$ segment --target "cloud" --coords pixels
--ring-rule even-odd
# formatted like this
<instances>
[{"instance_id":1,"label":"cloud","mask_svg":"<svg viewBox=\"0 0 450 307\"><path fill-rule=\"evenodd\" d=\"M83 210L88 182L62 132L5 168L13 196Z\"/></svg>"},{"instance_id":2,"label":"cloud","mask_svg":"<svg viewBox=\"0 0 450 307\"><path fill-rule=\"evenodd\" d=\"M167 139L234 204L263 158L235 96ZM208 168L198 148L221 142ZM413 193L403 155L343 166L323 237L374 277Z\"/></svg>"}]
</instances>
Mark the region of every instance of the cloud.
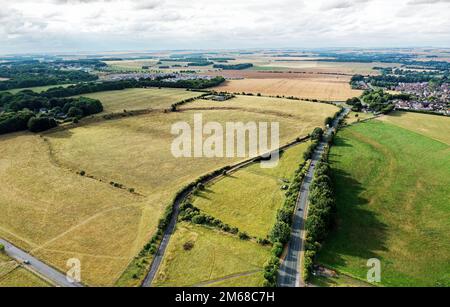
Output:
<instances>
[{"instance_id":1,"label":"cloud","mask_svg":"<svg viewBox=\"0 0 450 307\"><path fill-rule=\"evenodd\" d=\"M222 1L200 0L191 1L177 0L50 0L37 1L27 0L18 1L0 0L0 53L11 52L49 51L158 49L277 47L374 46L429 45L449 45L450 39L449 0L398 0L394 3L390 0L321 0L309 1L287 0L232 0ZM422 4L419 11L416 6Z\"/></svg>"},{"instance_id":2,"label":"cloud","mask_svg":"<svg viewBox=\"0 0 450 307\"><path fill-rule=\"evenodd\" d=\"M411 0L409 3L409 4L414 5L429 4L446 3L450 3L450 0Z\"/></svg>"}]
</instances>

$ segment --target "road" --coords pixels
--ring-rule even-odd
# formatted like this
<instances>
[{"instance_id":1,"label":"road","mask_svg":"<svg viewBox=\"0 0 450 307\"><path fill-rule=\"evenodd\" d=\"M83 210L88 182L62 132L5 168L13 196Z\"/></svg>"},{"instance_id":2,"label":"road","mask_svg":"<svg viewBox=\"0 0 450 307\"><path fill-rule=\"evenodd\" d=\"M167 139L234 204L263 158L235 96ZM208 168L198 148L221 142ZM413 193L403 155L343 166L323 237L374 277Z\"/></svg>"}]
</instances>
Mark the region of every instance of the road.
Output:
<instances>
[{"instance_id":1,"label":"road","mask_svg":"<svg viewBox=\"0 0 450 307\"><path fill-rule=\"evenodd\" d=\"M83 285L79 283L72 283L67 280L65 275L55 269L40 261L26 252L16 247L7 241L0 238L0 244L4 245L6 253L12 258L21 263L25 261L29 261L29 264L23 264L31 270L36 272L52 282L56 285L62 287L83 287Z\"/></svg>"},{"instance_id":2,"label":"road","mask_svg":"<svg viewBox=\"0 0 450 307\"><path fill-rule=\"evenodd\" d=\"M287 254L282 263L279 270L278 283L278 287L297 287L304 286L299 270L302 266L301 259L302 261L304 230L304 226L307 215L309 189L314 176L315 168L323 153L326 143L325 141L320 142L313 155L311 165L302 183L293 220L291 236L288 246ZM331 134L336 128L339 122L349 111L349 109L345 109L345 111L335 120L330 128L325 132L325 138L331 135Z\"/></svg>"}]
</instances>

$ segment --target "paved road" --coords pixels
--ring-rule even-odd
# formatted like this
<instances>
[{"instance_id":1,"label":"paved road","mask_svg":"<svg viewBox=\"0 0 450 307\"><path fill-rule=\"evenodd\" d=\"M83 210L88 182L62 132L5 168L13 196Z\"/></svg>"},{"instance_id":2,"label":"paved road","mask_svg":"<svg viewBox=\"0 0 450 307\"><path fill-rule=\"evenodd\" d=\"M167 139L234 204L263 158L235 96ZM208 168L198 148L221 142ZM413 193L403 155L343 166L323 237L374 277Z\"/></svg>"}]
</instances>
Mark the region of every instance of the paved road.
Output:
<instances>
[{"instance_id":1,"label":"paved road","mask_svg":"<svg viewBox=\"0 0 450 307\"><path fill-rule=\"evenodd\" d=\"M29 264L24 265L28 267L32 270L38 273L49 280L53 282L57 285L63 287L83 287L83 285L78 283L72 283L67 280L65 275L61 273L55 269L40 261L24 251L16 247L10 243L0 238L0 244L4 245L6 253L12 258L21 263L25 261L29 261Z\"/></svg>"},{"instance_id":2,"label":"paved road","mask_svg":"<svg viewBox=\"0 0 450 307\"><path fill-rule=\"evenodd\" d=\"M283 287L297 287L304 286L303 281L301 280L299 268L302 268L301 257L303 251L304 223L307 214L308 198L310 185L313 179L315 168L323 153L326 143L322 141L314 152L311 165L305 177L301 186L293 221L291 236L286 256L279 270L278 286ZM346 109L333 123L332 127L327 130L325 134L326 137L330 135L336 128L340 119L346 115L350 110Z\"/></svg>"}]
</instances>

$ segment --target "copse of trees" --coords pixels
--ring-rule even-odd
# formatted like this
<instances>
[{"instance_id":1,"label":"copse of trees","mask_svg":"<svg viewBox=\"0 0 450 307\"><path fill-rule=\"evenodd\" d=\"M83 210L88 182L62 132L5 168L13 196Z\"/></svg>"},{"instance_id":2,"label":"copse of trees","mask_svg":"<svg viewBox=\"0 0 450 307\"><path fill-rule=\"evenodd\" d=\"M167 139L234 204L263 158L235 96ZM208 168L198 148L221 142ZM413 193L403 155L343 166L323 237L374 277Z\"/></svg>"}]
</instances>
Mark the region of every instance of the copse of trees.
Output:
<instances>
[{"instance_id":1,"label":"copse of trees","mask_svg":"<svg viewBox=\"0 0 450 307\"><path fill-rule=\"evenodd\" d=\"M53 128L57 126L57 123L55 119L46 116L43 116L39 117L31 117L28 122L27 126L30 131L35 133L44 131Z\"/></svg>"},{"instance_id":2,"label":"copse of trees","mask_svg":"<svg viewBox=\"0 0 450 307\"><path fill-rule=\"evenodd\" d=\"M56 119L77 118L77 119L102 112L103 106L100 101L84 97L74 98L49 98L41 94L30 91L23 91L14 95L10 93L0 93L0 107L3 111L0 115L0 134L20 131L28 129L33 132L40 132L52 128L56 126Z\"/></svg>"},{"instance_id":3,"label":"copse of trees","mask_svg":"<svg viewBox=\"0 0 450 307\"><path fill-rule=\"evenodd\" d=\"M214 64L213 67L214 68L226 70L242 70L247 69L253 67L253 64L251 63L242 63L238 64Z\"/></svg>"},{"instance_id":4,"label":"copse of trees","mask_svg":"<svg viewBox=\"0 0 450 307\"><path fill-rule=\"evenodd\" d=\"M90 74L84 71L72 69L62 69L62 66L72 66L76 64L71 61L69 62L62 61L56 62L43 62L33 61L31 62L6 63L0 64L0 77L9 79L8 80L0 82L0 91L11 90L9 89L54 85L70 83L94 81L98 80L98 76ZM90 62L90 65L98 65L98 62Z\"/></svg>"}]
</instances>

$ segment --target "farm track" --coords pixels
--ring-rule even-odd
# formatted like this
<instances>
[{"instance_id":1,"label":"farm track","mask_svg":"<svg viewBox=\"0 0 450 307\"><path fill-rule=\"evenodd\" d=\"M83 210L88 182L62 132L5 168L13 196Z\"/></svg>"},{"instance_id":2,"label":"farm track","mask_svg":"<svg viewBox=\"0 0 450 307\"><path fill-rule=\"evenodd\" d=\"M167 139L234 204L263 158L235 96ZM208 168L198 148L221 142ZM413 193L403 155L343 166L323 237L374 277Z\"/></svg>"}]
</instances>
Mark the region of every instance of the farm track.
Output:
<instances>
[{"instance_id":1,"label":"farm track","mask_svg":"<svg viewBox=\"0 0 450 307\"><path fill-rule=\"evenodd\" d=\"M263 271L261 270L251 270L253 271L244 272L230 275L222 277L217 279L205 281L194 285L191 287L202 287L213 284L219 282L240 277L250 276L257 273Z\"/></svg>"}]
</instances>

